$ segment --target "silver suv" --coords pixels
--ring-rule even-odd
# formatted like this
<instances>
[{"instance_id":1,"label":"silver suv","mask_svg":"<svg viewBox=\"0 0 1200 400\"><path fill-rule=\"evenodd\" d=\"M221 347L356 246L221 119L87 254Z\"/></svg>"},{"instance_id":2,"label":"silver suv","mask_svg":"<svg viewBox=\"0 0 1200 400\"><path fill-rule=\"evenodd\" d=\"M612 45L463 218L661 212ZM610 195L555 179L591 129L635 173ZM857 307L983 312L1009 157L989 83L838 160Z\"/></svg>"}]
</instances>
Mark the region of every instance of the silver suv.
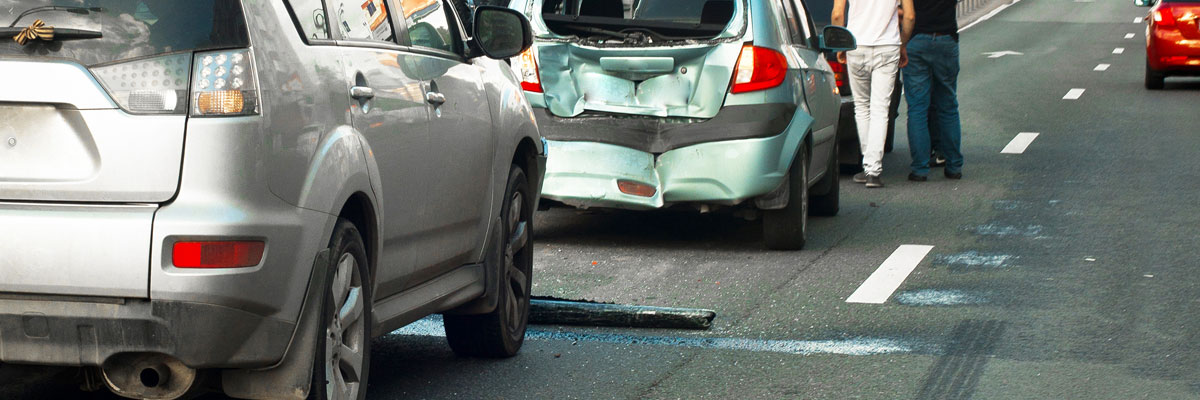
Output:
<instances>
[{"instance_id":1,"label":"silver suv","mask_svg":"<svg viewBox=\"0 0 1200 400\"><path fill-rule=\"evenodd\" d=\"M371 339L432 313L443 313L450 346L461 355L509 357L520 349L527 320L532 267L532 222L545 164L544 146L515 76L503 60L531 46L528 20L505 8L481 7L473 14L474 33L468 34L446 1L340 0L240 1L236 0L0 0L0 93L0 363L78 367L119 395L135 398L176 398L212 379L230 396L245 398L364 398Z\"/></svg>"}]
</instances>

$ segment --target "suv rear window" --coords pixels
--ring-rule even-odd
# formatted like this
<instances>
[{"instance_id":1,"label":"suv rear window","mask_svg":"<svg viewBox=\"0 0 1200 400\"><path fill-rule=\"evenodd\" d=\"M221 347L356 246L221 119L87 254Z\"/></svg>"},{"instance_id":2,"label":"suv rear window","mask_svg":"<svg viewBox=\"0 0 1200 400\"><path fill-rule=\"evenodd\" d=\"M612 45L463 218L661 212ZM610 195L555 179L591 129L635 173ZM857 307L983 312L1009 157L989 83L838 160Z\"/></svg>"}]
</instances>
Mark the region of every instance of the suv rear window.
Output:
<instances>
[{"instance_id":1,"label":"suv rear window","mask_svg":"<svg viewBox=\"0 0 1200 400\"><path fill-rule=\"evenodd\" d=\"M100 32L101 37L67 39L65 34L52 41L33 40L23 46L8 37L0 38L0 56L19 55L38 58L65 58L90 66L165 53L220 48L245 47L249 45L244 15L238 0L82 0L17 0L0 2L0 28L6 32L29 26L39 19L58 29L73 29L85 32Z\"/></svg>"},{"instance_id":2,"label":"suv rear window","mask_svg":"<svg viewBox=\"0 0 1200 400\"><path fill-rule=\"evenodd\" d=\"M598 40L615 39L630 42L657 42L694 39L711 39L723 32L734 15L735 0L547 0L543 3L542 18L554 33Z\"/></svg>"}]
</instances>

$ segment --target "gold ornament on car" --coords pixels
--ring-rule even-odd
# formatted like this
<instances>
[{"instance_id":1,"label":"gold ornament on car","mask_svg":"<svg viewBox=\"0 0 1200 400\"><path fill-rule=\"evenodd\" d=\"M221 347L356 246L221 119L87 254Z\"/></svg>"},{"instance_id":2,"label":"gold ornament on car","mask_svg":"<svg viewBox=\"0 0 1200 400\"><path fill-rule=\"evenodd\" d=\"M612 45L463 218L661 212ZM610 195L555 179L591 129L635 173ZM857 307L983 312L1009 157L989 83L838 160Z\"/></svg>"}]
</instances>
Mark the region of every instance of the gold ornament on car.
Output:
<instances>
[{"instance_id":1,"label":"gold ornament on car","mask_svg":"<svg viewBox=\"0 0 1200 400\"><path fill-rule=\"evenodd\" d=\"M23 29L12 39L21 45L25 45L29 40L44 40L49 41L54 39L54 27L50 26L45 26L45 24L42 20L37 19L30 26Z\"/></svg>"}]
</instances>

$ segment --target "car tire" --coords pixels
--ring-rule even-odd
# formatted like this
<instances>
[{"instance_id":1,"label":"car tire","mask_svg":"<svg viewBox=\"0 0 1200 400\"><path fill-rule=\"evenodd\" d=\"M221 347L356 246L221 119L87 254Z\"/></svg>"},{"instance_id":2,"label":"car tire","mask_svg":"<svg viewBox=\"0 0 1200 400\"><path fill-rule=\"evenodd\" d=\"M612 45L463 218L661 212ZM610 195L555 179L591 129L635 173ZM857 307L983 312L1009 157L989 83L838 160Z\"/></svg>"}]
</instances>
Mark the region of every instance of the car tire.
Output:
<instances>
[{"instance_id":1,"label":"car tire","mask_svg":"<svg viewBox=\"0 0 1200 400\"><path fill-rule=\"evenodd\" d=\"M1164 74L1153 69L1147 61L1145 68L1145 88L1151 90L1160 90L1164 88L1165 84L1165 74Z\"/></svg>"},{"instance_id":2,"label":"car tire","mask_svg":"<svg viewBox=\"0 0 1200 400\"><path fill-rule=\"evenodd\" d=\"M777 250L799 250L803 248L806 242L808 207L808 163L810 151L807 145L801 144L802 149L790 167L788 175L789 191L789 198L788 203L784 208L776 210L765 210L763 216L763 232L764 244L768 249Z\"/></svg>"},{"instance_id":3,"label":"car tire","mask_svg":"<svg viewBox=\"0 0 1200 400\"><path fill-rule=\"evenodd\" d=\"M808 214L812 216L836 216L839 211L839 191L840 183L838 171L839 165L837 160L838 148L836 139L833 143L834 147L827 168L825 176L811 189L809 199Z\"/></svg>"},{"instance_id":4,"label":"car tire","mask_svg":"<svg viewBox=\"0 0 1200 400\"><path fill-rule=\"evenodd\" d=\"M334 255L334 264L329 271L321 315L313 373L313 383L309 398L317 400L365 400L370 366L371 292L369 265L363 240L356 226L347 219L338 219L330 243L330 253Z\"/></svg>"},{"instance_id":5,"label":"car tire","mask_svg":"<svg viewBox=\"0 0 1200 400\"><path fill-rule=\"evenodd\" d=\"M524 171L515 164L510 170L503 202L501 208L502 240L494 240L493 248L488 251L501 251L499 266L500 289L496 308L489 313L474 315L445 314L443 319L448 343L456 355L472 357L503 358L516 355L522 345L528 323L533 261L532 230L533 195Z\"/></svg>"}]
</instances>

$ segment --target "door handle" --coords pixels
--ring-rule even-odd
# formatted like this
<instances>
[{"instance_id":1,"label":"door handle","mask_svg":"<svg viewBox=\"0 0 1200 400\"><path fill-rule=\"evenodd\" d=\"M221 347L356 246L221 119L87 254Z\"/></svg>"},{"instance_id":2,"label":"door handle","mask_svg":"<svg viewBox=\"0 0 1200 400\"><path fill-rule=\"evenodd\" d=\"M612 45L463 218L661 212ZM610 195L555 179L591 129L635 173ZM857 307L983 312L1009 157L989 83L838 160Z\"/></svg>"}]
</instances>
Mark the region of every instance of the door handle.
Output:
<instances>
[{"instance_id":1,"label":"door handle","mask_svg":"<svg viewBox=\"0 0 1200 400\"><path fill-rule=\"evenodd\" d=\"M434 105L437 106L444 104L446 101L445 95L441 93L432 91L426 93L426 102Z\"/></svg>"},{"instance_id":2,"label":"door handle","mask_svg":"<svg viewBox=\"0 0 1200 400\"><path fill-rule=\"evenodd\" d=\"M374 98L374 92L372 88L364 86L354 86L350 88L350 97L360 100L368 100Z\"/></svg>"}]
</instances>

